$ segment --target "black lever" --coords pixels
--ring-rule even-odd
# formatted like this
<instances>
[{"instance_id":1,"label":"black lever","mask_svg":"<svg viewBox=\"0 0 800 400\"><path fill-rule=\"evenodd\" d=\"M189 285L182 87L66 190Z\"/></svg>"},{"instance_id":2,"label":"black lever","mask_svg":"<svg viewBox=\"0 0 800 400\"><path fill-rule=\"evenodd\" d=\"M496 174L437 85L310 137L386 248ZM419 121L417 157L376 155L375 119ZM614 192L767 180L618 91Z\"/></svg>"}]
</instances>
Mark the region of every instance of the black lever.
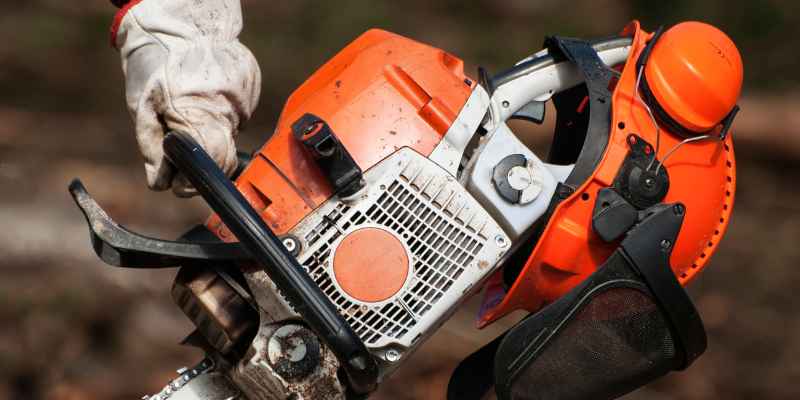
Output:
<instances>
[{"instance_id":1,"label":"black lever","mask_svg":"<svg viewBox=\"0 0 800 400\"><path fill-rule=\"evenodd\" d=\"M325 121L315 115L306 113L292 125L293 137L303 144L304 148L311 154L321 171L327 178L336 193L343 197L351 196L364 187L361 170L348 151Z\"/></svg>"},{"instance_id":2,"label":"black lever","mask_svg":"<svg viewBox=\"0 0 800 400\"><path fill-rule=\"evenodd\" d=\"M93 247L99 258L109 265L127 268L165 268L196 265L190 261L244 261L252 259L239 243L169 241L147 237L130 231L112 220L108 215L90 195L80 180L74 179L69 187L69 192L84 215L90 230L90 236Z\"/></svg>"},{"instance_id":3,"label":"black lever","mask_svg":"<svg viewBox=\"0 0 800 400\"><path fill-rule=\"evenodd\" d=\"M192 184L225 224L238 239L244 248L273 281L295 310L331 349L340 361L348 377L351 389L357 394L367 394L377 387L378 370L376 362L367 350L364 344L338 312L335 307L310 278L297 261L285 248L281 242L204 150L189 135L179 132L171 132L164 139L164 151L171 162Z\"/></svg>"}]
</instances>

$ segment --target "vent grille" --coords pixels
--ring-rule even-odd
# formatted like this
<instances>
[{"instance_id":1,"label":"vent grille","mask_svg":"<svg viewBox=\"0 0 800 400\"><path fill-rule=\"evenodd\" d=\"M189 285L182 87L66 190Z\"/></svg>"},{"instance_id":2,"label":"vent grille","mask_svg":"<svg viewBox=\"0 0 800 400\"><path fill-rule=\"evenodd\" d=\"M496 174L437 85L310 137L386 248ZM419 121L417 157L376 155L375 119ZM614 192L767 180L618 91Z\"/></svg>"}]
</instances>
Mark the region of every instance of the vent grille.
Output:
<instances>
[{"instance_id":1,"label":"vent grille","mask_svg":"<svg viewBox=\"0 0 800 400\"><path fill-rule=\"evenodd\" d=\"M478 269L479 260L486 260L486 255L482 253L493 236L486 233L499 231L496 225L463 189L447 175L426 173L432 169L411 161L395 169L394 173L382 176L373 193L365 200L349 205L338 201L321 209L312 223L299 226L310 228L298 236L304 240L306 249L298 258L308 273L365 343L368 347L378 347L393 342L412 344L426 331L428 327L454 305L465 290L475 283L473 273L466 282L458 282L468 268ZM351 298L342 292L333 280L330 255L338 241L347 233L365 225L379 226L393 233L405 243L411 254L412 266L409 280L400 292L384 303L366 304Z\"/></svg>"}]
</instances>

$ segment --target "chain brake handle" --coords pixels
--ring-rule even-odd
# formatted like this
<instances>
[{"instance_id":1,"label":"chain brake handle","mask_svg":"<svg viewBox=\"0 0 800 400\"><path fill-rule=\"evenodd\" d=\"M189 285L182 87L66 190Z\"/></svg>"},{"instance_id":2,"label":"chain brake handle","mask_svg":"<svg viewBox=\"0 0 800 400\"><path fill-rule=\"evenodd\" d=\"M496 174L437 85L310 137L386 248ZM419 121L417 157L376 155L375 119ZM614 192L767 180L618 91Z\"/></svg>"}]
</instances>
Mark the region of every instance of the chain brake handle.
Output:
<instances>
[{"instance_id":1,"label":"chain brake handle","mask_svg":"<svg viewBox=\"0 0 800 400\"><path fill-rule=\"evenodd\" d=\"M195 140L187 134L180 132L170 132L164 139L164 152L174 167L184 175L222 221L239 240L241 245L257 265L263 269L294 309L332 351L340 362L348 379L349 387L355 395L364 395L370 393L377 387L378 369L376 361L367 350L366 346L315 283L305 272L295 257L288 252L282 243L223 172Z\"/></svg>"}]
</instances>

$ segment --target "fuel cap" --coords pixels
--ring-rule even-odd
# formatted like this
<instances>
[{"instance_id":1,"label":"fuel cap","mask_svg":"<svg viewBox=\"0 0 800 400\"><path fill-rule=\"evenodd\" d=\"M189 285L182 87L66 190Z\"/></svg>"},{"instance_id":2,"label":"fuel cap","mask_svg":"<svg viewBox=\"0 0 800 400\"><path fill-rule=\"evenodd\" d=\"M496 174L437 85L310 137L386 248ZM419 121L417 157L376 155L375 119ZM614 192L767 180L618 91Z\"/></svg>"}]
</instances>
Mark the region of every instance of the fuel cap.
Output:
<instances>
[{"instance_id":1,"label":"fuel cap","mask_svg":"<svg viewBox=\"0 0 800 400\"><path fill-rule=\"evenodd\" d=\"M527 204L535 200L542 191L543 184L537 174L533 161L528 159L523 154L513 154L506 157L497 164L493 171L493 183L500 196L512 204Z\"/></svg>"}]
</instances>

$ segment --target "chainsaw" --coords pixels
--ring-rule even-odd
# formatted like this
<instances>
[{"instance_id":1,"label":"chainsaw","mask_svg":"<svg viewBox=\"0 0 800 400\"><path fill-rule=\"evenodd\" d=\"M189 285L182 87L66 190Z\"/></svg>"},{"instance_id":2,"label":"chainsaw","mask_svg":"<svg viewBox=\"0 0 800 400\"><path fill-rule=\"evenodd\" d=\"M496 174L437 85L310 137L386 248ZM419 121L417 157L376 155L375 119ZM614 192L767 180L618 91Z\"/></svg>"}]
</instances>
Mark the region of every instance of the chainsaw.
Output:
<instances>
[{"instance_id":1,"label":"chainsaw","mask_svg":"<svg viewBox=\"0 0 800 400\"><path fill-rule=\"evenodd\" d=\"M189 135L172 131L164 139L164 152L215 213L175 241L152 238L132 232L112 220L76 178L68 189L88 221L92 246L104 263L123 268L180 268L170 291L175 302L197 328L183 343L203 348L206 358L147 399L335 399L368 397L471 296L484 294L477 327L484 327L518 309L530 312L517 325L464 360L454 372L448 390L448 399L480 399L493 388L500 399L611 399L628 393L667 373L689 367L706 349L706 337L701 318L683 287L705 267L726 230L731 215L736 181L731 129L742 83L742 62L734 43L716 27L691 21L648 34L634 21L615 37L593 40L548 36L543 49L496 75L479 68L476 80L464 74L463 61L447 52L380 29L364 33L316 71L287 101L271 137L256 153L240 156L240 169L229 179ZM547 101L556 109L555 129L548 156L542 160L508 126L511 119L543 124Z\"/></svg>"}]
</instances>

